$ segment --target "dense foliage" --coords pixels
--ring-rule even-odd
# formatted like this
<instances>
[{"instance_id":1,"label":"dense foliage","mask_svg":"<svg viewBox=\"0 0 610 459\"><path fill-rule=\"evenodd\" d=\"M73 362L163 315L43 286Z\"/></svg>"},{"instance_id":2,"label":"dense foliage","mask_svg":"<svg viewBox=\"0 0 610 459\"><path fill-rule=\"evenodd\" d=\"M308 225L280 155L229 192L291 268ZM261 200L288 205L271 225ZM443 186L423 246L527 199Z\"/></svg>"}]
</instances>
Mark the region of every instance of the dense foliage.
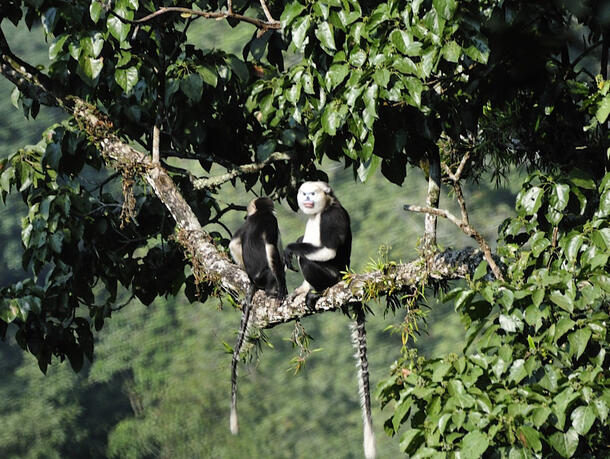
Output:
<instances>
[{"instance_id":1,"label":"dense foliage","mask_svg":"<svg viewBox=\"0 0 610 459\"><path fill-rule=\"evenodd\" d=\"M507 266L506 282L488 281L486 261L482 263L467 287L455 289L445 298L454 300L456 309L468 329L464 353L437 359L419 359L414 351L406 351L403 360L393 367L393 376L378 390L384 404L396 399L394 414L385 424L389 432L396 433L405 422L410 426L401 436L401 448L411 454L423 457L442 457L445 452L459 450L464 456L519 457L558 455L562 457L602 457L609 449L610 428L607 421L610 408L610 338L606 332L610 317L610 279L608 275L610 251L610 174L598 185L580 176L558 177L536 173L526 181L516 203L517 216L506 220L501 228L498 250Z\"/></svg>"},{"instance_id":2,"label":"dense foliage","mask_svg":"<svg viewBox=\"0 0 610 459\"><path fill-rule=\"evenodd\" d=\"M217 278L202 278L181 244L179 223L140 178L149 171L137 160L117 162L102 145L110 136L151 154L217 247L226 245L233 211L244 209L224 197L218 186L226 182L295 206L295 189L304 179L328 179L320 164L332 160L349 169L364 183L379 171L387 181L403 186L409 166L419 167L434 182L443 165L443 178L454 186L465 230L470 228L458 181L480 181L486 172L498 180L517 164L535 172L517 199L517 217L502 226L499 245L506 278L491 280L483 263L469 284L449 295L469 330L465 354L427 361L406 354L380 392L383 401L397 400L387 431L396 433L405 422L410 428L400 437L403 450L423 456L458 451L463 455L594 455L607 448L608 391L607 386L608 238L608 117L610 113L610 84L607 80L610 16L604 2L487 0L389 0L384 2L341 0L274 2L237 1L131 0L9 0L0 6L0 19L30 30L42 27L50 62L26 62L4 31L0 29L0 71L17 85L10 99L30 117L37 117L42 103L63 107L73 116L46 129L39 143L21 148L0 161L0 196L5 200L19 194L28 208L22 220L23 267L28 277L0 289L0 337L14 336L20 347L34 355L43 373L54 359L67 360L77 372L93 357L94 332L102 329L110 316L136 298L148 306L158 297L184 293L191 302L220 294ZM241 44L241 56L200 45L192 32L206 18L224 19L233 27L254 27Z\"/></svg>"}]
</instances>

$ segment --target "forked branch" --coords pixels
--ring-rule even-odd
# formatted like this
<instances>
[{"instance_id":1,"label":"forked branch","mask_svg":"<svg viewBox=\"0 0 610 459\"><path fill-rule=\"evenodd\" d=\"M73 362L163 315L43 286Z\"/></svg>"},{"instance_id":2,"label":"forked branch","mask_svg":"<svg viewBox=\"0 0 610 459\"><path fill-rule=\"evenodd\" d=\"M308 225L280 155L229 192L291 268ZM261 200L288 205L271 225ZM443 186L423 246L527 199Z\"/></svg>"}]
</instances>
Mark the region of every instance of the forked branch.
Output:
<instances>
[{"instance_id":1,"label":"forked branch","mask_svg":"<svg viewBox=\"0 0 610 459\"><path fill-rule=\"evenodd\" d=\"M448 219L462 230L462 232L476 240L483 253L488 264L496 278L503 281L504 279L501 271L497 265L493 257L489 246L483 236L473 227L465 221L458 218L449 211L442 209L409 205L404 205L404 210L414 212L437 216Z\"/></svg>"}]
</instances>

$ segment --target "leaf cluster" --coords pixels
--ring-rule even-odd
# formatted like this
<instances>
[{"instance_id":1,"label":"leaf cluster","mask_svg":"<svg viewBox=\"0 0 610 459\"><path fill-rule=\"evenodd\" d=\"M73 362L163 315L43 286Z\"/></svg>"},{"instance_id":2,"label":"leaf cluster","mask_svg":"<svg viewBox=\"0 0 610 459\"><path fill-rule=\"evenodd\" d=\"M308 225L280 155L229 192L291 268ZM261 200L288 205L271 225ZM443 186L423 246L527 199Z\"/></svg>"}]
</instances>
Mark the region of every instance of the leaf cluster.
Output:
<instances>
[{"instance_id":1,"label":"leaf cluster","mask_svg":"<svg viewBox=\"0 0 610 459\"><path fill-rule=\"evenodd\" d=\"M503 222L499 250L507 269L506 282L486 280L487 264L483 261L467 287L455 289L445 298L452 301L467 328L465 354L427 360L408 355L394 366L392 376L381 385L378 392L384 404L395 401L393 416L385 422L386 430L395 435L403 424L411 425L400 437L401 448L410 454L428 457L444 457L452 451L470 457L539 457L553 455L564 457L597 457L608 448L608 416L610 408L609 359L610 342L608 334L610 280L607 275L610 244L610 173L598 184L579 173L567 178L537 173L527 178L516 202L517 216Z\"/></svg>"},{"instance_id":2,"label":"leaf cluster","mask_svg":"<svg viewBox=\"0 0 610 459\"><path fill-rule=\"evenodd\" d=\"M0 290L0 331L3 337L9 323L17 326L17 342L37 357L40 368L45 371L53 356L67 357L75 370L81 369L85 355L91 361L93 350L93 329L99 330L115 308L120 287L129 288L143 303L148 304L159 295L176 294L186 280L184 256L176 243L162 241L173 232L174 223L160 203L145 199L146 189L135 186L135 224L124 226L121 216L122 205L115 175L103 178L100 155L69 122L48 129L39 144L18 152L0 162L0 186L3 199L13 190L19 191L30 212L22 219L21 241L24 249L21 264L30 277L24 281ZM100 186L88 186L83 177L89 177L89 184L99 182Z\"/></svg>"}]
</instances>

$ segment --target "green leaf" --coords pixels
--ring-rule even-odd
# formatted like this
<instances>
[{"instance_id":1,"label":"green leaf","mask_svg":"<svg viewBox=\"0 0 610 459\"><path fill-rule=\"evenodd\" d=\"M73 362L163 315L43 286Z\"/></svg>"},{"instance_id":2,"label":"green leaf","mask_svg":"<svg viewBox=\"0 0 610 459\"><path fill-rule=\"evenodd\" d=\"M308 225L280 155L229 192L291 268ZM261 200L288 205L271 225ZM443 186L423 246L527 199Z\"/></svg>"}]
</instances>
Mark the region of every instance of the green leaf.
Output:
<instances>
[{"instance_id":1,"label":"green leaf","mask_svg":"<svg viewBox=\"0 0 610 459\"><path fill-rule=\"evenodd\" d=\"M10 323L14 321L20 314L20 310L17 304L16 300L12 299L10 300L0 299L0 319L6 322L6 323Z\"/></svg>"},{"instance_id":2,"label":"green leaf","mask_svg":"<svg viewBox=\"0 0 610 459\"><path fill-rule=\"evenodd\" d=\"M295 47L298 51L302 51L310 26L310 16L305 16L307 17L299 18L295 21L295 25L292 30L292 41Z\"/></svg>"},{"instance_id":3,"label":"green leaf","mask_svg":"<svg viewBox=\"0 0 610 459\"><path fill-rule=\"evenodd\" d=\"M532 419L534 423L535 427L540 427L545 423L552 411L549 407L543 406L533 410L532 415Z\"/></svg>"},{"instance_id":4,"label":"green leaf","mask_svg":"<svg viewBox=\"0 0 610 459\"><path fill-rule=\"evenodd\" d=\"M572 426L576 432L577 432L581 435L586 435L591 428L596 418L596 414L593 406L589 405L585 405L577 408L571 413Z\"/></svg>"},{"instance_id":5,"label":"green leaf","mask_svg":"<svg viewBox=\"0 0 610 459\"><path fill-rule=\"evenodd\" d=\"M327 105L321 117L321 123L323 128L329 135L334 136L339 128L342 127L345 122L346 117L348 113L348 107L340 102L338 101L333 101L332 103Z\"/></svg>"},{"instance_id":6,"label":"green leaf","mask_svg":"<svg viewBox=\"0 0 610 459\"><path fill-rule=\"evenodd\" d=\"M97 0L93 0L91 3L89 10L90 16L93 22L96 23L98 22L100 17L103 10L102 6L101 1Z\"/></svg>"},{"instance_id":7,"label":"green leaf","mask_svg":"<svg viewBox=\"0 0 610 459\"><path fill-rule=\"evenodd\" d=\"M513 381L517 384L524 378L527 376L527 372L525 368L525 359L518 359L513 362L509 374L509 381Z\"/></svg>"},{"instance_id":8,"label":"green leaf","mask_svg":"<svg viewBox=\"0 0 610 459\"><path fill-rule=\"evenodd\" d=\"M214 70L207 66L198 66L197 71L201 76L206 84L213 87L216 87L218 82L218 75Z\"/></svg>"},{"instance_id":9,"label":"green leaf","mask_svg":"<svg viewBox=\"0 0 610 459\"><path fill-rule=\"evenodd\" d=\"M421 435L421 431L419 429L415 429L411 428L404 432L399 439L401 451L407 451L415 440Z\"/></svg>"},{"instance_id":10,"label":"green leaf","mask_svg":"<svg viewBox=\"0 0 610 459\"><path fill-rule=\"evenodd\" d=\"M433 7L443 19L451 19L457 7L457 3L456 0L433 0Z\"/></svg>"},{"instance_id":11,"label":"green leaf","mask_svg":"<svg viewBox=\"0 0 610 459\"><path fill-rule=\"evenodd\" d=\"M477 39L471 39L475 43L464 50L465 54L473 60L482 64L486 64L489 57L489 49L488 45L484 41Z\"/></svg>"},{"instance_id":12,"label":"green leaf","mask_svg":"<svg viewBox=\"0 0 610 459\"><path fill-rule=\"evenodd\" d=\"M322 22L318 27L315 32L316 37L320 40L320 42L325 49L333 51L336 50L333 28L333 26L327 22Z\"/></svg>"},{"instance_id":13,"label":"green leaf","mask_svg":"<svg viewBox=\"0 0 610 459\"><path fill-rule=\"evenodd\" d=\"M405 55L410 56L418 56L421 54L422 46L423 46L421 42L414 41L413 36L407 32L399 29L394 29L390 35L390 40L394 45L399 52Z\"/></svg>"},{"instance_id":14,"label":"green leaf","mask_svg":"<svg viewBox=\"0 0 610 459\"><path fill-rule=\"evenodd\" d=\"M125 69L117 69L115 72L115 80L123 90L126 93L130 92L135 85L138 81L139 76L137 67L133 66Z\"/></svg>"},{"instance_id":15,"label":"green leaf","mask_svg":"<svg viewBox=\"0 0 610 459\"><path fill-rule=\"evenodd\" d=\"M42 24L47 35L53 33L54 29L57 22L57 8L53 7L48 9L42 14L41 19Z\"/></svg>"},{"instance_id":16,"label":"green leaf","mask_svg":"<svg viewBox=\"0 0 610 459\"><path fill-rule=\"evenodd\" d=\"M602 195L600 199L599 209L598 213L599 217L608 217L610 214L610 190L606 190Z\"/></svg>"},{"instance_id":17,"label":"green leaf","mask_svg":"<svg viewBox=\"0 0 610 459\"><path fill-rule=\"evenodd\" d=\"M606 403L603 399L597 399L593 401L593 406L595 409L596 413L596 417L598 417L602 423L605 423L609 413L609 409L607 404Z\"/></svg>"},{"instance_id":18,"label":"green leaf","mask_svg":"<svg viewBox=\"0 0 610 459\"><path fill-rule=\"evenodd\" d=\"M452 364L447 362L441 361L433 363L432 368L433 372L431 378L433 382L438 382L442 381L444 377L452 367Z\"/></svg>"},{"instance_id":19,"label":"green leaf","mask_svg":"<svg viewBox=\"0 0 610 459\"><path fill-rule=\"evenodd\" d=\"M570 262L575 262L578 253L584 241L584 235L576 233L578 234L570 234L567 236L562 238L559 242L560 247L563 249L566 256Z\"/></svg>"},{"instance_id":20,"label":"green leaf","mask_svg":"<svg viewBox=\"0 0 610 459\"><path fill-rule=\"evenodd\" d=\"M570 189L569 185L565 184L555 184L552 190L549 198L549 202L553 208L559 211L563 210L566 206L568 202L569 198L569 193Z\"/></svg>"},{"instance_id":21,"label":"green leaf","mask_svg":"<svg viewBox=\"0 0 610 459\"><path fill-rule=\"evenodd\" d=\"M392 425L394 429L394 432L397 432L402 422L409 410L413 401L414 400L410 397L403 401L398 403L394 411L392 418Z\"/></svg>"},{"instance_id":22,"label":"green leaf","mask_svg":"<svg viewBox=\"0 0 610 459\"><path fill-rule=\"evenodd\" d=\"M437 48L433 48L423 55L421 61L421 66L423 75L426 79L430 76L433 70L436 63L437 55Z\"/></svg>"},{"instance_id":23,"label":"green leaf","mask_svg":"<svg viewBox=\"0 0 610 459\"><path fill-rule=\"evenodd\" d=\"M81 48L89 57L98 58L103 48L105 42L101 33L98 32L90 36L81 38L80 43Z\"/></svg>"},{"instance_id":24,"label":"green leaf","mask_svg":"<svg viewBox=\"0 0 610 459\"><path fill-rule=\"evenodd\" d=\"M390 75L391 77L390 71L386 68L378 68L373 75L373 78L376 84L381 88L385 88L387 87L390 80Z\"/></svg>"},{"instance_id":25,"label":"green leaf","mask_svg":"<svg viewBox=\"0 0 610 459\"><path fill-rule=\"evenodd\" d=\"M580 358L586 347L588 343L592 333L589 328L584 328L572 333L568 336L568 340L570 344L570 355L576 357L576 359Z\"/></svg>"},{"instance_id":26,"label":"green leaf","mask_svg":"<svg viewBox=\"0 0 610 459\"><path fill-rule=\"evenodd\" d=\"M523 322L518 318L512 315L500 314L499 321L500 327L504 330L509 333L514 333L518 330L521 330L523 327Z\"/></svg>"},{"instance_id":27,"label":"green leaf","mask_svg":"<svg viewBox=\"0 0 610 459\"><path fill-rule=\"evenodd\" d=\"M533 304L537 307L540 306L545 295L545 291L544 288L538 288L531 294Z\"/></svg>"},{"instance_id":28,"label":"green leaf","mask_svg":"<svg viewBox=\"0 0 610 459\"><path fill-rule=\"evenodd\" d=\"M457 294L454 307L455 311L464 310L470 303L476 292L473 290L463 290Z\"/></svg>"},{"instance_id":29,"label":"green leaf","mask_svg":"<svg viewBox=\"0 0 610 459\"><path fill-rule=\"evenodd\" d=\"M269 158L276 148L276 140L268 140L262 144L258 145L256 153L256 157L259 162L265 161L268 157Z\"/></svg>"},{"instance_id":30,"label":"green leaf","mask_svg":"<svg viewBox=\"0 0 610 459\"><path fill-rule=\"evenodd\" d=\"M365 107L363 111L363 120L368 128L372 128L375 120L377 118L376 105L377 98L378 94L378 85L374 83L368 86L363 95L363 100L365 104Z\"/></svg>"},{"instance_id":31,"label":"green leaf","mask_svg":"<svg viewBox=\"0 0 610 459\"><path fill-rule=\"evenodd\" d=\"M50 248L57 254L61 253L61 251L63 240L63 233L61 232L57 232L52 234L48 241L49 243Z\"/></svg>"},{"instance_id":32,"label":"green leaf","mask_svg":"<svg viewBox=\"0 0 610 459\"><path fill-rule=\"evenodd\" d=\"M574 305L572 299L568 296L564 294L557 290L552 291L549 297L550 300L561 308L570 313L574 312L573 311Z\"/></svg>"},{"instance_id":33,"label":"green leaf","mask_svg":"<svg viewBox=\"0 0 610 459\"><path fill-rule=\"evenodd\" d=\"M532 449L538 453L542 448L542 444L540 440L538 431L533 428L529 426L524 425L519 427L518 431L518 435L519 439L523 445L527 448Z\"/></svg>"},{"instance_id":34,"label":"green leaf","mask_svg":"<svg viewBox=\"0 0 610 459\"><path fill-rule=\"evenodd\" d=\"M405 83L406 87L415 105L415 106L419 107L421 104L421 94L424 88L423 83L418 78L412 77L405 77Z\"/></svg>"},{"instance_id":35,"label":"green leaf","mask_svg":"<svg viewBox=\"0 0 610 459\"><path fill-rule=\"evenodd\" d=\"M575 169L570 172L569 178L570 182L581 188L592 190L596 189L595 182L585 173L581 170Z\"/></svg>"},{"instance_id":36,"label":"green leaf","mask_svg":"<svg viewBox=\"0 0 610 459\"><path fill-rule=\"evenodd\" d=\"M572 457L576 450L578 446L579 438L578 433L574 429L570 429L565 433L561 432L557 432L550 436L549 441L552 447L563 457L567 458Z\"/></svg>"},{"instance_id":37,"label":"green leaf","mask_svg":"<svg viewBox=\"0 0 610 459\"><path fill-rule=\"evenodd\" d=\"M396 56L396 57L393 61L392 65L397 71L402 73L406 75L410 75L408 74L419 76L419 70L416 64L408 57L400 57Z\"/></svg>"},{"instance_id":38,"label":"green leaf","mask_svg":"<svg viewBox=\"0 0 610 459\"><path fill-rule=\"evenodd\" d=\"M89 84L92 84L99 76L103 68L103 59L97 59L81 55L79 59L79 68L81 75L85 77L85 81Z\"/></svg>"},{"instance_id":39,"label":"green leaf","mask_svg":"<svg viewBox=\"0 0 610 459\"><path fill-rule=\"evenodd\" d=\"M462 408L469 408L473 406L476 402L474 398L469 394L467 392L462 382L456 379L453 379L449 381L447 386L449 394L455 399L457 405Z\"/></svg>"},{"instance_id":40,"label":"green leaf","mask_svg":"<svg viewBox=\"0 0 610 459\"><path fill-rule=\"evenodd\" d=\"M447 62L457 63L462 53L462 49L456 41L450 41L443 46L442 51L442 55Z\"/></svg>"},{"instance_id":41,"label":"green leaf","mask_svg":"<svg viewBox=\"0 0 610 459\"><path fill-rule=\"evenodd\" d=\"M18 87L17 86L12 90L10 99L12 104L15 108L19 109L19 101L21 94L21 93Z\"/></svg>"},{"instance_id":42,"label":"green leaf","mask_svg":"<svg viewBox=\"0 0 610 459\"><path fill-rule=\"evenodd\" d=\"M473 280L475 281L482 278L483 277L487 274L488 264L486 260L482 260L477 267L473 276Z\"/></svg>"},{"instance_id":43,"label":"green leaf","mask_svg":"<svg viewBox=\"0 0 610 459\"><path fill-rule=\"evenodd\" d=\"M117 16L118 16L124 19L131 20L133 19L133 11L122 8L115 8L115 15L108 15L106 23L107 28L110 33L114 38L120 42L124 42L128 35L131 27L130 24L122 22Z\"/></svg>"},{"instance_id":44,"label":"green leaf","mask_svg":"<svg viewBox=\"0 0 610 459\"><path fill-rule=\"evenodd\" d=\"M54 40L51 44L49 48L49 59L52 61L56 59L60 53L62 53L64 45L69 36L68 34L62 34Z\"/></svg>"},{"instance_id":45,"label":"green leaf","mask_svg":"<svg viewBox=\"0 0 610 459\"><path fill-rule=\"evenodd\" d=\"M227 64L228 63L232 70L238 77L243 84L249 80L249 71L247 65L240 59L232 55L226 57Z\"/></svg>"},{"instance_id":46,"label":"green leaf","mask_svg":"<svg viewBox=\"0 0 610 459\"><path fill-rule=\"evenodd\" d=\"M282 24L282 28L285 29L293 22L295 18L299 17L305 8L305 6L301 4L296 2L292 2L284 9L281 15L280 20Z\"/></svg>"},{"instance_id":47,"label":"green leaf","mask_svg":"<svg viewBox=\"0 0 610 459\"><path fill-rule=\"evenodd\" d=\"M325 82L327 90L331 91L334 89L345 80L349 73L349 64L335 64L330 67L325 76Z\"/></svg>"},{"instance_id":48,"label":"green leaf","mask_svg":"<svg viewBox=\"0 0 610 459\"><path fill-rule=\"evenodd\" d=\"M357 47L357 48L353 49L349 57L349 62L354 66L358 68L363 66L362 65L366 62L367 55L365 51Z\"/></svg>"},{"instance_id":49,"label":"green leaf","mask_svg":"<svg viewBox=\"0 0 610 459\"><path fill-rule=\"evenodd\" d=\"M610 276L603 274L599 274L601 275L596 275L591 277L590 280L592 282L596 285L602 288L605 292L610 293Z\"/></svg>"},{"instance_id":50,"label":"green leaf","mask_svg":"<svg viewBox=\"0 0 610 459\"><path fill-rule=\"evenodd\" d=\"M180 88L185 95L194 103L198 103L201 98L203 89L203 80L200 74L196 73L192 73L187 76L180 81Z\"/></svg>"},{"instance_id":51,"label":"green leaf","mask_svg":"<svg viewBox=\"0 0 610 459\"><path fill-rule=\"evenodd\" d=\"M607 94L602 100L599 104L595 116L599 123L605 123L610 113L610 94Z\"/></svg>"},{"instance_id":52,"label":"green leaf","mask_svg":"<svg viewBox=\"0 0 610 459\"><path fill-rule=\"evenodd\" d=\"M542 188L535 186L528 190L524 193L519 193L517 200L517 211L523 210L526 215L533 215L537 212L541 205L544 192Z\"/></svg>"},{"instance_id":53,"label":"green leaf","mask_svg":"<svg viewBox=\"0 0 610 459\"><path fill-rule=\"evenodd\" d=\"M370 155L369 159L361 163L357 170L358 176L361 182L365 183L378 169L381 163L381 158L375 155Z\"/></svg>"},{"instance_id":54,"label":"green leaf","mask_svg":"<svg viewBox=\"0 0 610 459\"><path fill-rule=\"evenodd\" d=\"M475 459L482 456L489 446L489 439L483 432L476 430L467 434L462 440L460 446L460 451L461 457L472 459Z\"/></svg>"},{"instance_id":55,"label":"green leaf","mask_svg":"<svg viewBox=\"0 0 610 459\"><path fill-rule=\"evenodd\" d=\"M576 323L569 318L563 317L557 322L555 330L554 338L554 342L557 343L558 339L562 336L568 331L572 329Z\"/></svg>"},{"instance_id":56,"label":"green leaf","mask_svg":"<svg viewBox=\"0 0 610 459\"><path fill-rule=\"evenodd\" d=\"M591 234L591 238L594 244L599 248L604 251L609 250L610 252L610 228L604 228L600 230L594 230Z\"/></svg>"}]
</instances>

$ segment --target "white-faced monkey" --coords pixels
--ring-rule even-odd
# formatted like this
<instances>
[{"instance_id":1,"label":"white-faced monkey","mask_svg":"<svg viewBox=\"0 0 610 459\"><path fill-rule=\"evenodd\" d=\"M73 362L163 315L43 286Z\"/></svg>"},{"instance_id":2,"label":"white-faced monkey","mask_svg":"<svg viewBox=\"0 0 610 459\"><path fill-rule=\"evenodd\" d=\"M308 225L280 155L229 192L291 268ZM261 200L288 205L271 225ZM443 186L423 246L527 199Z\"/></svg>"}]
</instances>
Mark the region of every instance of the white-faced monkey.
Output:
<instances>
[{"instance_id":1,"label":"white-faced monkey","mask_svg":"<svg viewBox=\"0 0 610 459\"><path fill-rule=\"evenodd\" d=\"M326 182L304 182L298 190L297 200L300 208L308 217L303 237L287 246L285 252L286 265L292 269L291 257L297 254L299 266L305 280L301 286L296 289L293 295L306 293L306 304L311 309L315 309L315 304L319 298L319 293L339 282L342 277L341 272L348 269L350 261L352 237L349 215L336 198L331 188ZM375 439L372 426L368 364L366 349L365 317L362 305L353 305L356 318L353 328L352 338L356 353L358 368L358 379L364 426L364 451L366 459L372 459L376 457Z\"/></svg>"},{"instance_id":2,"label":"white-faced monkey","mask_svg":"<svg viewBox=\"0 0 610 459\"><path fill-rule=\"evenodd\" d=\"M264 290L267 295L275 297L281 301L287 296L284 261L281 252L281 239L277 221L274 215L274 205L272 200L267 197L253 199L247 206L247 214L245 223L236 231L229 245L230 252L233 258L246 272L250 281L243 312L237 342L233 351L231 379L232 384L231 401L230 430L234 434L238 434L238 424L236 404L237 388L237 366L241 349L247 329L252 300L257 290Z\"/></svg>"},{"instance_id":3,"label":"white-faced monkey","mask_svg":"<svg viewBox=\"0 0 610 459\"><path fill-rule=\"evenodd\" d=\"M292 269L291 257L297 255L300 268L305 280L303 284L295 290L294 294L307 293L306 304L312 310L319 296L316 292L321 292L340 281L342 277L341 272L348 269L350 261L352 236L349 215L334 195L332 189L326 182L304 182L298 190L297 200L300 209L309 217L305 229L304 236L287 246L285 252L286 265Z\"/></svg>"}]
</instances>

